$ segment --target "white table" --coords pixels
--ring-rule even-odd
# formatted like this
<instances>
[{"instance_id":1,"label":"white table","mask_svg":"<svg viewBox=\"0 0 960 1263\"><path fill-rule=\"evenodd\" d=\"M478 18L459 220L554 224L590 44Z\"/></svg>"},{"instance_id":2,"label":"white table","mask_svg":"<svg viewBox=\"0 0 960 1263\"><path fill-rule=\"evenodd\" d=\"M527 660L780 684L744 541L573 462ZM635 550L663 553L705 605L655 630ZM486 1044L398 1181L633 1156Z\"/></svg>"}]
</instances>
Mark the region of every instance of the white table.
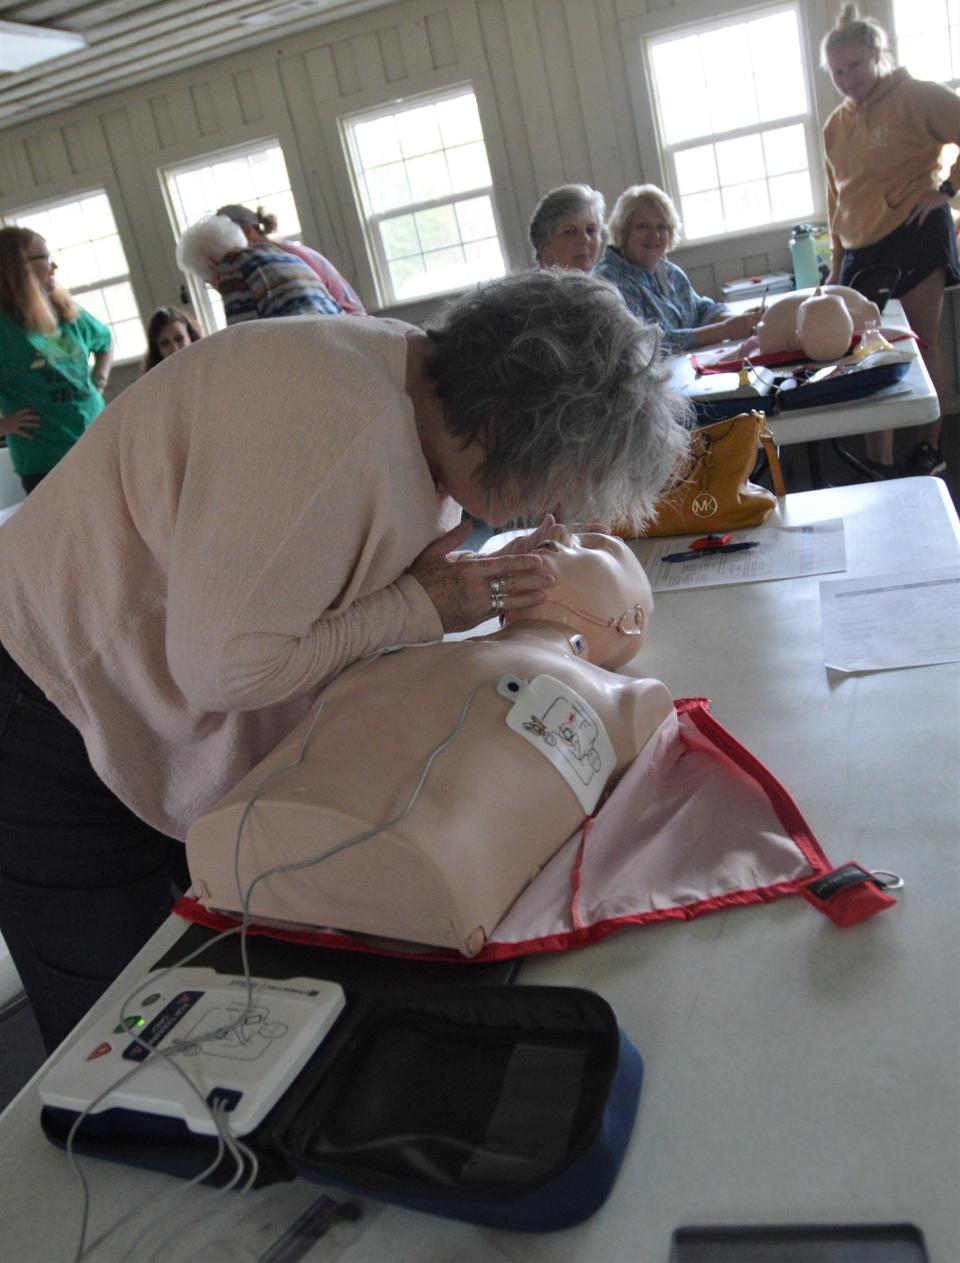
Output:
<instances>
[{"instance_id":1,"label":"white table","mask_svg":"<svg viewBox=\"0 0 960 1263\"><path fill-rule=\"evenodd\" d=\"M608 997L647 1061L639 1116L621 1176L606 1206L590 1222L561 1234L528 1236L485 1230L371 1204L338 1258L343 1263L588 1260L592 1263L667 1263L672 1229L691 1223L913 1221L923 1229L933 1263L955 1263L960 1254L960 977L957 822L960 817L960 664L848 677L828 675L821 656L817 578L661 594L637 673L660 675L677 695L706 694L718 719L784 779L830 857L895 870L907 882L897 907L858 927L841 932L799 898L618 934L587 950L527 961L520 981L585 985ZM953 563L960 554L960 528L939 479L910 479L788 496L783 515L789 525L843 515L850 575ZM39 1133L36 1085L31 1083L0 1119L0 1233L24 1260L64 1259L76 1237L79 1196L65 1159ZM116 1219L126 1206L171 1187L167 1178L88 1160L95 1231ZM126 973L137 977L180 932L170 921ZM252 1259L251 1253L198 1252L195 1229L167 1259ZM177 1198L170 1213L184 1218L214 1204L212 1190L194 1189ZM133 1231L97 1258L117 1259ZM292 1197L296 1185L248 1198ZM318 1247L308 1260L335 1257Z\"/></svg>"},{"instance_id":2,"label":"white table","mask_svg":"<svg viewBox=\"0 0 960 1263\"><path fill-rule=\"evenodd\" d=\"M843 437L872 431L922 425L936 419L939 414L939 403L929 375L913 339L904 339L895 344L896 350L910 353L914 359L909 371L901 382L856 401L786 412L769 417L770 427L778 444L784 445ZM672 381L677 388L688 393L695 383L696 377L688 355L676 357L672 362ZM892 300L886 304L882 319L883 327L909 328L900 301ZM730 343L730 352L733 357L739 344ZM738 303L733 308L744 308L748 304Z\"/></svg>"}]
</instances>

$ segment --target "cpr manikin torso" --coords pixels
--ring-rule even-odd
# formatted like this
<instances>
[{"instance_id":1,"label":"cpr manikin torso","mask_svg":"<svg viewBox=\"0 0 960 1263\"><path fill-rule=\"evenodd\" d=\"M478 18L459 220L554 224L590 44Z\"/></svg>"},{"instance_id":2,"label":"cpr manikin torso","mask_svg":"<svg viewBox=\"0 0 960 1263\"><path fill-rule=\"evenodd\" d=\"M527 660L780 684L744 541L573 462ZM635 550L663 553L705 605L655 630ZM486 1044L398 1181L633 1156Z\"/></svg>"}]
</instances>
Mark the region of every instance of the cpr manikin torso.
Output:
<instances>
[{"instance_id":1,"label":"cpr manikin torso","mask_svg":"<svg viewBox=\"0 0 960 1263\"><path fill-rule=\"evenodd\" d=\"M470 692L477 688L460 733L435 761L410 813L377 835L314 865L258 882L249 900L255 919L343 929L476 953L519 893L591 812L584 805L601 787L607 792L673 709L670 695L659 681L629 679L599 665L620 666L636 654L653 598L641 567L623 541L600 535L567 536L559 527L543 554L559 579L545 603L509 619L503 630L487 637L404 649L354 671L331 686L301 763L268 783L246 818L239 850L240 887L244 890L266 869L307 860L356 835L377 828L402 813L433 750L454 731ZM212 811L195 822L186 839L191 873L201 900L211 908L241 910L234 867L239 822L246 804L271 773L296 759L309 728L308 718Z\"/></svg>"}]
</instances>

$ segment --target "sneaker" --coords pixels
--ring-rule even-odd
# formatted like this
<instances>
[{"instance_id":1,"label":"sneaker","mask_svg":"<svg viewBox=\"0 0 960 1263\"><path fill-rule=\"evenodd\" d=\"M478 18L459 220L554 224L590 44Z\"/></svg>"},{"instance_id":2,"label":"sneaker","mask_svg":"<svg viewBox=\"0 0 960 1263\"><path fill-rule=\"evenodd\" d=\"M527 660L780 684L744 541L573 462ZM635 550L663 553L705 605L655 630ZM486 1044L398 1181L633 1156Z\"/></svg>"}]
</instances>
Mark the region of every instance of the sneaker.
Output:
<instances>
[{"instance_id":1,"label":"sneaker","mask_svg":"<svg viewBox=\"0 0 960 1263\"><path fill-rule=\"evenodd\" d=\"M940 474L946 470L947 464L939 447L934 447L926 442L918 442L908 455L904 463L906 476L931 476Z\"/></svg>"}]
</instances>

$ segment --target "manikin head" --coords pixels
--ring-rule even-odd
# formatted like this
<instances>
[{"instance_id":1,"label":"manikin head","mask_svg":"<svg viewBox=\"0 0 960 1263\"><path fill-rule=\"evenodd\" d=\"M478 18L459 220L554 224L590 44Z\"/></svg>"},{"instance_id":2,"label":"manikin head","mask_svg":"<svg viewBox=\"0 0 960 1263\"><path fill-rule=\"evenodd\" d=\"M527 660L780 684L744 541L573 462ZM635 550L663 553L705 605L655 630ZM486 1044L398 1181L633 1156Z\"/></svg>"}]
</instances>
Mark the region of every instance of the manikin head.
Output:
<instances>
[{"instance_id":1,"label":"manikin head","mask_svg":"<svg viewBox=\"0 0 960 1263\"><path fill-rule=\"evenodd\" d=\"M642 646L646 621L654 605L649 581L637 558L622 540L597 532L572 534L558 524L537 550L559 582L547 589L547 600L533 607L504 613L504 625L511 629L530 622L556 624L577 633L583 643L583 659L615 671L633 658Z\"/></svg>"}]
</instances>

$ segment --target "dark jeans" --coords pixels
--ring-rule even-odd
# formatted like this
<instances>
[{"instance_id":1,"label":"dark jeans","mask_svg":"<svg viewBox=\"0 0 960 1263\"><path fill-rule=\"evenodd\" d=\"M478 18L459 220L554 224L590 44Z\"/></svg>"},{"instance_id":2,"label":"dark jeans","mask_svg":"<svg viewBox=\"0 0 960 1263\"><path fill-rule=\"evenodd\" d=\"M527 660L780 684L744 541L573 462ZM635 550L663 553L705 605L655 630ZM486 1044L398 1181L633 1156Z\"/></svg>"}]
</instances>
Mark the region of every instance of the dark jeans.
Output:
<instances>
[{"instance_id":1,"label":"dark jeans","mask_svg":"<svg viewBox=\"0 0 960 1263\"><path fill-rule=\"evenodd\" d=\"M174 884L185 890L188 880L184 846L142 822L103 784L90 765L81 736L0 647L0 929L22 979L48 1051L52 1051L94 1003L171 911Z\"/></svg>"}]
</instances>

